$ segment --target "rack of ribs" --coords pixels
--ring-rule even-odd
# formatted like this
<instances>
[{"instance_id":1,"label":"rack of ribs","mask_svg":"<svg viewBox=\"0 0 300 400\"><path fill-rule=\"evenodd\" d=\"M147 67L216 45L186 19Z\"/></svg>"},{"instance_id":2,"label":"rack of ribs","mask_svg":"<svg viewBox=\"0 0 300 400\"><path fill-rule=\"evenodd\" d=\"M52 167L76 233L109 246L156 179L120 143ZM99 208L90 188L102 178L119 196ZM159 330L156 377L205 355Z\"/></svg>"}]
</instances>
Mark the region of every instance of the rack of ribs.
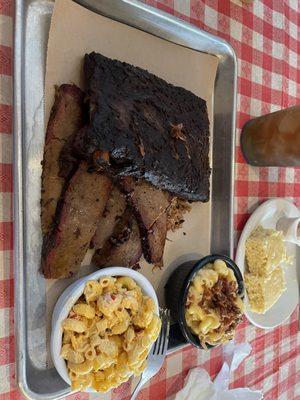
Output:
<instances>
[{"instance_id":1,"label":"rack of ribs","mask_svg":"<svg viewBox=\"0 0 300 400\"><path fill-rule=\"evenodd\" d=\"M85 54L84 69L89 101L89 123L84 130L82 154L93 158L96 168L107 169L113 176L129 176L146 180L158 188L167 191L187 200L205 202L209 200L209 123L205 101L182 87L176 87L145 70L117 60L113 60L97 53Z\"/></svg>"}]
</instances>

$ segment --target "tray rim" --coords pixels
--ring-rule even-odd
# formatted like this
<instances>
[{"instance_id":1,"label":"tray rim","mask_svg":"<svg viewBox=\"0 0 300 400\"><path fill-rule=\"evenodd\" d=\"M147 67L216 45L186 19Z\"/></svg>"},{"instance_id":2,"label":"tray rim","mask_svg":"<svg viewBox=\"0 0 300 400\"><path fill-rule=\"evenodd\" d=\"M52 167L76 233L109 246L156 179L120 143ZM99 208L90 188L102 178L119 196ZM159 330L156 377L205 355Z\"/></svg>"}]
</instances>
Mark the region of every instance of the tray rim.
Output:
<instances>
[{"instance_id":1,"label":"tray rim","mask_svg":"<svg viewBox=\"0 0 300 400\"><path fill-rule=\"evenodd\" d=\"M227 230L228 238L225 253L233 257L233 211L234 189L235 149L236 92L237 78L237 63L235 53L231 45L224 40L206 32L182 20L162 11L134 0L101 0L94 4L94 0L76 0L79 4L108 17L150 33L167 40L201 52L217 56L219 60L214 93L214 130L216 126L216 104L218 100L216 93L222 83L218 79L221 73L229 74L229 82L225 82L231 89L230 107L232 116L227 120L230 142L230 196L226 198L226 206L230 217ZM14 258L15 322L17 382L21 391L27 398L36 399L58 399L70 393L70 389L46 394L39 394L32 391L28 385L26 373L26 338L25 301L25 287L23 266L24 254L23 209L23 176L22 133L25 128L23 125L24 109L22 102L24 94L24 70L22 61L24 57L24 42L25 10L27 6L23 0L15 0L14 54L14 68L13 93L14 105L13 134L13 152L14 156L13 167L13 183L14 249L13 254ZM142 22L132 21L137 17L127 13L134 9L148 18L146 26L141 27ZM188 34L194 35L195 44L187 47L188 38L184 36ZM172 32L172 37L168 36L167 28L172 26L178 30ZM169 350L170 354L189 344L183 344ZM165 29L165 38L158 34ZM212 187L216 187L217 183L212 178ZM208 42L200 44L200 39ZM214 253L214 243L210 251ZM211 236L213 237L214 231L212 226ZM155 33L150 29L158 29ZM212 221L214 216L212 211Z\"/></svg>"}]
</instances>

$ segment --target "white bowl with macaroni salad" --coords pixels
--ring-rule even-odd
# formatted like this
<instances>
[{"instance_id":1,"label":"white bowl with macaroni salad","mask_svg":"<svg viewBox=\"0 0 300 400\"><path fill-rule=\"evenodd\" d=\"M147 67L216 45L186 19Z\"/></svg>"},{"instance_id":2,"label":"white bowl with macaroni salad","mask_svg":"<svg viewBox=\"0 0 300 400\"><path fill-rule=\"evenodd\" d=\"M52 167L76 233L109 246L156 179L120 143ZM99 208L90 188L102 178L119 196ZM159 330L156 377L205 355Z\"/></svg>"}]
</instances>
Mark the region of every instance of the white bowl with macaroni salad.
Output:
<instances>
[{"instance_id":1,"label":"white bowl with macaroni salad","mask_svg":"<svg viewBox=\"0 0 300 400\"><path fill-rule=\"evenodd\" d=\"M142 290L143 294L150 297L153 301L155 306L155 313L159 316L159 306L157 296L153 287L146 277L134 270L122 267L110 267L102 269L80 279L69 286L60 296L54 308L52 318L52 328L50 345L52 360L59 374L68 385L72 385L69 377L65 359L61 355L62 342L63 332L62 323L68 316L73 306L83 293L87 281L96 280L106 276L119 277L123 276L132 278ZM93 388L88 388L84 391L92 392L96 392Z\"/></svg>"}]
</instances>

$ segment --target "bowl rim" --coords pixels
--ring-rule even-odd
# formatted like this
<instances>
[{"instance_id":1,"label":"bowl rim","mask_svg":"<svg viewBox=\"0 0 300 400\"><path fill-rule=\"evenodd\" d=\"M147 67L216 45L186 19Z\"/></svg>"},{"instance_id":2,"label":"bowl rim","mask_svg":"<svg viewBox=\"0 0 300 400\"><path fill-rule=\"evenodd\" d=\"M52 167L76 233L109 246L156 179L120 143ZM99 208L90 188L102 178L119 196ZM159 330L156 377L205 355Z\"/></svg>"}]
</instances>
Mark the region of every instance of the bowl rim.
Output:
<instances>
[{"instance_id":1,"label":"bowl rim","mask_svg":"<svg viewBox=\"0 0 300 400\"><path fill-rule=\"evenodd\" d=\"M62 322L68 315L71 309L80 296L82 295L86 282L90 280L97 280L104 276L128 276L135 280L136 282L141 288L144 294L152 298L155 305L155 311L159 316L159 305L156 293L151 283L145 276L138 272L128 268L115 266L113 267L107 267L88 275L80 278L66 288L59 297L54 307L52 315L51 335L50 342L50 349L52 360L57 371L63 380L71 387L71 382L68 375L66 363L64 359L60 355L62 343L62 336L63 332L62 327ZM94 393L99 393L92 388L88 388L84 391Z\"/></svg>"},{"instance_id":2,"label":"bowl rim","mask_svg":"<svg viewBox=\"0 0 300 400\"><path fill-rule=\"evenodd\" d=\"M205 256L195 263L191 270L188 274L183 283L180 291L180 295L178 301L178 322L181 330L186 340L191 344L199 349L203 350L204 348L200 343L198 337L192 333L190 329L187 325L185 317L185 305L189 287L196 273L206 265L219 259L225 261L227 266L232 269L234 273L237 280L238 286L238 294L243 300L244 296L244 283L242 274L235 262L232 259L225 255L217 254L213 254ZM207 344L207 348L210 349L218 346L221 344L213 345Z\"/></svg>"}]
</instances>

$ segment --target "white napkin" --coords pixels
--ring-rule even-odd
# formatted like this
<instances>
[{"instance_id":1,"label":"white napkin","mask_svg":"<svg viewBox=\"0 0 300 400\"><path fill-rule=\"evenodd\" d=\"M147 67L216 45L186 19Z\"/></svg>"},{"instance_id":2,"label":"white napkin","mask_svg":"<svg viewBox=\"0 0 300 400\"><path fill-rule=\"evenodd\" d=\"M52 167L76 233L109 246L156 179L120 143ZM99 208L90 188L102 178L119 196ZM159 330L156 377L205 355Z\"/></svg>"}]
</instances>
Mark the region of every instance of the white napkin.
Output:
<instances>
[{"instance_id":1,"label":"white napkin","mask_svg":"<svg viewBox=\"0 0 300 400\"><path fill-rule=\"evenodd\" d=\"M258 400L263 399L263 395L261 391L254 391L247 388L228 389L229 385L230 375L251 352L251 347L248 343L238 344L232 342L223 347L225 361L220 371L213 382L212 382L208 373L203 368L197 367L190 370L185 380L183 389L178 392L175 397L175 400Z\"/></svg>"}]
</instances>

